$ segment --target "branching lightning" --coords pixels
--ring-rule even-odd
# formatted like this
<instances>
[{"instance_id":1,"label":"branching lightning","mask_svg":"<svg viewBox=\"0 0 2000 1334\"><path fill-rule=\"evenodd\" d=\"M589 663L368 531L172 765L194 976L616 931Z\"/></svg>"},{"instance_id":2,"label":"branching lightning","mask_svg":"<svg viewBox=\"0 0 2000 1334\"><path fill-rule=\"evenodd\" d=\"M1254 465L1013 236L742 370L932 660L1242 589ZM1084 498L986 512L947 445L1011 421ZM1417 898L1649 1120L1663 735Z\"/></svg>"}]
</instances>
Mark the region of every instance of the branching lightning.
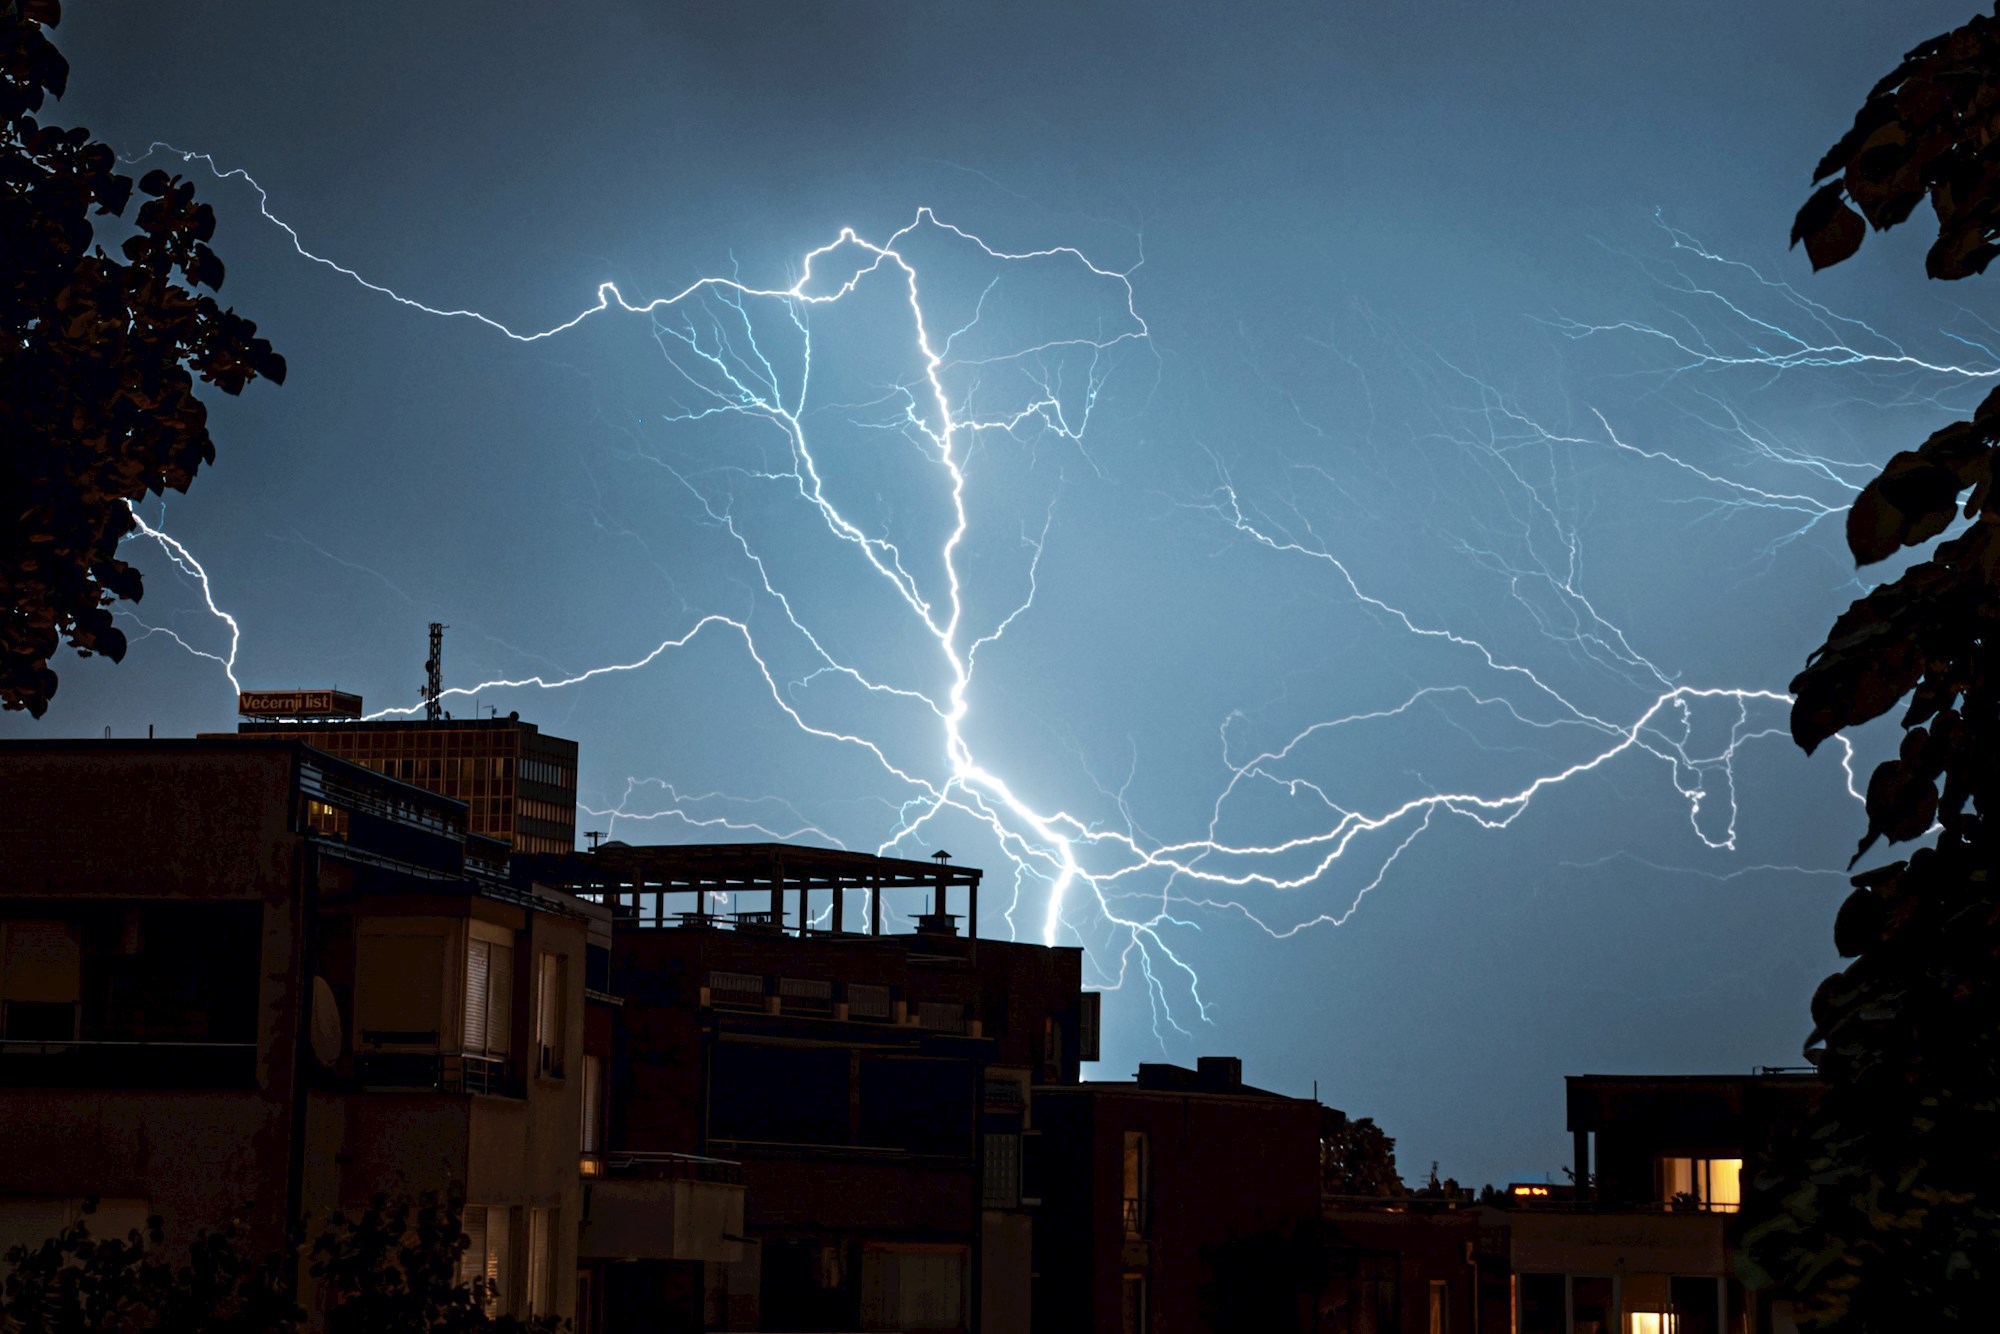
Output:
<instances>
[{"instance_id":1,"label":"branching lightning","mask_svg":"<svg viewBox=\"0 0 2000 1334\"><path fill-rule=\"evenodd\" d=\"M512 690L569 690L648 667L704 638L727 640L786 722L816 741L865 755L902 795L875 841L880 852L908 852L947 813L983 825L1012 874L1014 898L1003 917L1046 943L1085 943L1099 984L1115 988L1133 974L1153 1003L1154 1034L1186 1033L1177 996L1208 1017L1199 980L1172 940L1208 920L1249 923L1278 939L1348 922L1406 853L1449 815L1491 832L1509 828L1547 791L1631 761L1663 774L1703 850L1733 854L1740 847L1736 763L1748 746L1783 743L1789 698L1777 684L1688 683L1593 593L1585 541L1544 461L1562 455L1672 476L1708 516L1757 516L1777 526L1764 549L1769 559L1844 509L1871 465L1782 444L1717 395L1692 389L1688 414L1729 458L1697 458L1620 430L1611 414L1586 405L1575 425L1549 426L1495 387L1439 357L1470 407L1442 437L1483 469L1513 533L1440 535L1443 547L1505 587L1526 634L1554 649L1551 665L1529 660L1482 633L1389 595L1328 536L1330 507L1303 494L1253 493L1222 450L1210 450L1211 484L1172 503L1174 515L1208 527L1239 559L1299 570L1390 637L1420 647L1441 678L1371 708L1332 710L1259 741L1247 713L1223 718L1206 824L1184 837L1145 834L1120 789L1106 818L1045 803L1030 780L987 762L971 738L980 658L1034 611L1059 503L1019 517L1015 591L996 609L969 595L965 549L974 532L978 452L1052 444L1093 469L1082 443L1119 350L1151 345L1131 273L1101 266L1070 246L1006 252L924 209L880 242L848 229L800 258L793 283L757 286L735 277L704 277L669 296L635 301L607 282L584 309L546 328L522 330L475 310L426 305L311 251L249 174L159 143L152 147L246 184L301 257L423 316L472 321L522 344L554 339L599 316L640 318L683 397L654 421L666 432L736 418L776 434L783 464L728 457L693 466L659 459L745 572L757 613L702 612L643 651L586 670L487 680L446 689L448 699ZM1747 370L1772 377L1844 369L1914 378L1902 401L1940 402L1949 385L2000 376L1994 361L1927 358L1662 224L1673 255L1654 278L1695 308L1674 320L1551 321L1567 340L1629 339L1666 353L1661 380ZM843 654L826 625L838 609L813 606L779 571L731 487L776 488L891 599L922 658L892 672ZM1429 710L1469 742L1535 768L1518 782L1432 784L1397 800L1347 798L1319 750L1342 733L1409 720ZM786 800L685 792L661 777L628 777L617 800L584 806L593 817L692 836L843 840ZM915 373L861 402L816 398L815 323L821 312L885 288L897 294ZM822 428L829 415L879 438L935 483L934 531L922 544L844 496ZM1004 274L1055 266L1076 285L1109 293L1110 324L969 351ZM977 260L989 276L960 319L946 327L920 250L935 243ZM141 518L138 533L157 542L230 631L227 654L180 645L221 664L233 688L240 633L187 548ZM1314 459L1291 470L1340 494L1340 460L1293 399L1292 414L1316 438ZM856 727L816 702L836 686L883 710L894 725ZM1735 299L1683 262L1750 282L1766 305ZM774 636L812 665L789 674L775 664ZM1479 739L1469 719L1510 730L1504 748ZM1857 799L1853 747L1842 739L1846 791ZM1563 679L1580 672L1596 683L1589 695ZM927 740L912 751L910 718Z\"/></svg>"}]
</instances>

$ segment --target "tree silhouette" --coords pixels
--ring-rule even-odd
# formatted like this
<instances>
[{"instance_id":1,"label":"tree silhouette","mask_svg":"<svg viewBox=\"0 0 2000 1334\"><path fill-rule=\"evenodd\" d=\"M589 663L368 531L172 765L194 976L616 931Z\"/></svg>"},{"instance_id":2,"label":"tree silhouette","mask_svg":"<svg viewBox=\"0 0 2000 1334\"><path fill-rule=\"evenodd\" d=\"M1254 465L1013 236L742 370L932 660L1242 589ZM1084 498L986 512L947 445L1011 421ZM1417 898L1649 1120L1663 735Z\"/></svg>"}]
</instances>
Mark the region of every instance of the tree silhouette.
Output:
<instances>
[{"instance_id":1,"label":"tree silhouette","mask_svg":"<svg viewBox=\"0 0 2000 1334\"><path fill-rule=\"evenodd\" d=\"M1817 989L1807 1050L1830 1087L1805 1131L1753 1183L1739 1263L1746 1281L1791 1295L1802 1327L1852 1334L1880 1331L1990 1329L2000 1304L2000 981L2000 907L1994 822L2000 815L2000 505L1993 483L2000 446L2000 390L1973 413L1890 460L1848 512L1847 540L1859 566L1937 541L1926 556L1851 604L1793 683L1792 734L1808 752L1837 733L1881 716L1907 699L1900 752L1874 769L1866 790L1867 826L1854 860L1880 841L1936 840L1903 860L1859 875L1835 922L1835 946L1851 963ZM1927 197L1939 226L1926 263L1930 277L1955 280L1982 272L2000 250L2000 20L1983 15L1914 49L1872 90L1849 131L1823 159L1792 233L1817 270L1852 256L1866 233L1902 224Z\"/></svg>"},{"instance_id":2,"label":"tree silhouette","mask_svg":"<svg viewBox=\"0 0 2000 1334\"><path fill-rule=\"evenodd\" d=\"M1319 1145L1322 1193L1332 1195L1391 1197L1408 1193L1399 1175L1394 1154L1395 1139L1388 1136L1368 1117L1352 1119L1339 1109L1323 1105L1320 1112Z\"/></svg>"},{"instance_id":3,"label":"tree silhouette","mask_svg":"<svg viewBox=\"0 0 2000 1334\"><path fill-rule=\"evenodd\" d=\"M81 654L121 659L127 643L107 607L116 600L142 597L141 573L117 555L118 544L136 528L131 505L150 492L183 491L215 454L195 380L236 395L257 375L282 383L286 365L251 323L197 290L219 288L225 270L211 248L215 216L182 179L155 169L137 181L143 203L116 260L99 245L92 219L123 216L135 183L117 172L115 153L83 130L41 125L35 118L46 97L63 95L69 67L44 30L60 21L59 0L0 0L0 384L0 700L0 707L43 714L58 684L49 662L65 639Z\"/></svg>"},{"instance_id":4,"label":"tree silhouette","mask_svg":"<svg viewBox=\"0 0 2000 1334\"><path fill-rule=\"evenodd\" d=\"M190 1244L186 1263L177 1265L165 1259L163 1221L157 1214L121 1238L92 1236L88 1204L83 1219L37 1246L17 1246L1 1258L13 1267L0 1290L0 1330L22 1334L303 1334L309 1323L291 1288L300 1253L273 1252L256 1261L245 1257L240 1223L200 1232ZM408 1198L377 1195L356 1215L335 1211L306 1252L328 1334L555 1334L569 1323L547 1314L522 1319L494 1313L485 1278L460 1281L458 1263L468 1244L461 1228L463 1196L456 1189Z\"/></svg>"}]
</instances>

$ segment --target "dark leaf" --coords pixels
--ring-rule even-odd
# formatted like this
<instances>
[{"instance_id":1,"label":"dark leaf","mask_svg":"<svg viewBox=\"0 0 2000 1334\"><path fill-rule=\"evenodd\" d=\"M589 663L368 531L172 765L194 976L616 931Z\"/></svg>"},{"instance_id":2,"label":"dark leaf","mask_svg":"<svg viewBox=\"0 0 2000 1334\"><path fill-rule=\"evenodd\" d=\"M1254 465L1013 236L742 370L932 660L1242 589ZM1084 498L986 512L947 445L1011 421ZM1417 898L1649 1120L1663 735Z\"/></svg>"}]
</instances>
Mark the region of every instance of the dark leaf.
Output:
<instances>
[{"instance_id":1,"label":"dark leaf","mask_svg":"<svg viewBox=\"0 0 2000 1334\"><path fill-rule=\"evenodd\" d=\"M1865 235L1866 225L1861 216L1848 206L1843 197L1843 186L1836 182L1819 189L1798 212L1792 232L1792 245L1804 244L1813 268L1817 271L1845 260L1858 249Z\"/></svg>"}]
</instances>

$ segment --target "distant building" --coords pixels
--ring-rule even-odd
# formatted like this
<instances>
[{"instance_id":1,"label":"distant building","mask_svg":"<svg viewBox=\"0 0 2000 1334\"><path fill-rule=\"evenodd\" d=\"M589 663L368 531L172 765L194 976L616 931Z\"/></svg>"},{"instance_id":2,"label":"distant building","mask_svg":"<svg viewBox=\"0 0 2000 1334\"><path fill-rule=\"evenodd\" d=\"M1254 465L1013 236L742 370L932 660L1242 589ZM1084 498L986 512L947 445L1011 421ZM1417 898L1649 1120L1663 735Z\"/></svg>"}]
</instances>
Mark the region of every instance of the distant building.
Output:
<instances>
[{"instance_id":1,"label":"distant building","mask_svg":"<svg viewBox=\"0 0 2000 1334\"><path fill-rule=\"evenodd\" d=\"M1767 1334L1790 1329L1787 1313L1746 1293L1732 1274L1727 1226L1741 1206L1747 1184L1780 1136L1803 1121L1825 1089L1811 1073L1770 1072L1751 1075L1679 1076L1572 1076L1567 1081L1568 1124L1575 1141L1574 1177L1588 1186L1581 1202L1526 1203L1509 1217L1510 1261L1517 1275L1520 1334L1566 1334L1577 1321L1593 1320L1630 1334Z\"/></svg>"},{"instance_id":2,"label":"distant building","mask_svg":"<svg viewBox=\"0 0 2000 1334\"><path fill-rule=\"evenodd\" d=\"M607 1103L608 1176L593 1181L582 1249L598 1328L965 1331L1023 1334L1029 1329L1034 1201L1021 1190L1024 1143L1038 1127L1041 1087L1073 1085L1096 1052L1097 994L1081 990L1081 951L959 935L958 918L976 921L979 870L793 845L628 846L611 842L586 855L519 859L517 872L603 902L614 912L610 985L623 1002ZM660 1188L620 1171L700 1172L714 1160L742 1164L741 1255L695 1254L637 1196ZM885 934L884 911L894 910L917 931Z\"/></svg>"},{"instance_id":3,"label":"distant building","mask_svg":"<svg viewBox=\"0 0 2000 1334\"><path fill-rule=\"evenodd\" d=\"M468 832L466 805L310 748L290 732L284 737L145 742L0 742L0 1028L0 1246L49 1235L93 1196L103 1201L96 1227L120 1230L157 1211L179 1239L238 1215L257 1249L282 1245L290 1222L370 1197L462 1184L468 1197L466 1274L492 1278L508 1311L574 1313L579 1230L608 1037L610 910L506 875L506 845ZM682 1222L710 1232L690 1244L717 1250L742 1188L717 1171Z\"/></svg>"},{"instance_id":4,"label":"distant building","mask_svg":"<svg viewBox=\"0 0 2000 1334\"><path fill-rule=\"evenodd\" d=\"M515 853L563 853L576 846L577 742L549 735L512 714L502 717L430 721L417 719L366 721L355 718L256 719L239 724L238 735L293 737L343 759L465 803L468 832L502 841ZM322 811L314 819L327 832L339 832L340 816Z\"/></svg>"},{"instance_id":5,"label":"distant building","mask_svg":"<svg viewBox=\"0 0 2000 1334\"><path fill-rule=\"evenodd\" d=\"M1033 1179L1042 1204L1036 1218L1034 1327L1038 1334L1170 1334L1215 1328L1213 1305L1230 1297L1232 1270L1267 1271L1275 1281L1292 1285L1277 1301L1274 1328L1309 1328L1316 1293L1297 1284L1309 1264L1319 1210L1318 1104L1246 1085L1234 1058L1201 1058L1196 1069L1143 1063L1132 1081L1084 1083L1034 1089L1039 1161Z\"/></svg>"}]
</instances>

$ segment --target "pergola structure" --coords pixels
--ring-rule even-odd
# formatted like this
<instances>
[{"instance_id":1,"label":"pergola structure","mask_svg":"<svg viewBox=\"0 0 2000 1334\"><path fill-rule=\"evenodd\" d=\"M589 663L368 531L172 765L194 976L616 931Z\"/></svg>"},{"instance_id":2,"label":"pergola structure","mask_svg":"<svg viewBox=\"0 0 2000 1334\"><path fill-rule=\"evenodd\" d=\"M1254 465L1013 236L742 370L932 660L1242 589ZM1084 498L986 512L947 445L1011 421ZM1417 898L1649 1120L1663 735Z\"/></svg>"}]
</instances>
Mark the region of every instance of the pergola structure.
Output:
<instances>
[{"instance_id":1,"label":"pergola structure","mask_svg":"<svg viewBox=\"0 0 2000 1334\"><path fill-rule=\"evenodd\" d=\"M977 936L979 869L949 865L948 854L940 852L927 861L883 857L861 852L786 844L631 845L609 841L588 852L516 856L516 869L536 882L562 886L582 896L609 905L621 923L651 927L716 925L726 919L739 927L834 933L846 932L846 894L853 889L867 894L869 935L881 936L883 892L924 888L932 893L930 912L917 915L920 929L954 933L957 915L948 911L952 889L965 889L967 936ZM711 894L769 893L769 910L720 914L710 911ZM812 894L829 891L831 912L826 926L812 925ZM668 911L672 895L691 896L688 910ZM787 924L787 894L796 894L796 924Z\"/></svg>"}]
</instances>

